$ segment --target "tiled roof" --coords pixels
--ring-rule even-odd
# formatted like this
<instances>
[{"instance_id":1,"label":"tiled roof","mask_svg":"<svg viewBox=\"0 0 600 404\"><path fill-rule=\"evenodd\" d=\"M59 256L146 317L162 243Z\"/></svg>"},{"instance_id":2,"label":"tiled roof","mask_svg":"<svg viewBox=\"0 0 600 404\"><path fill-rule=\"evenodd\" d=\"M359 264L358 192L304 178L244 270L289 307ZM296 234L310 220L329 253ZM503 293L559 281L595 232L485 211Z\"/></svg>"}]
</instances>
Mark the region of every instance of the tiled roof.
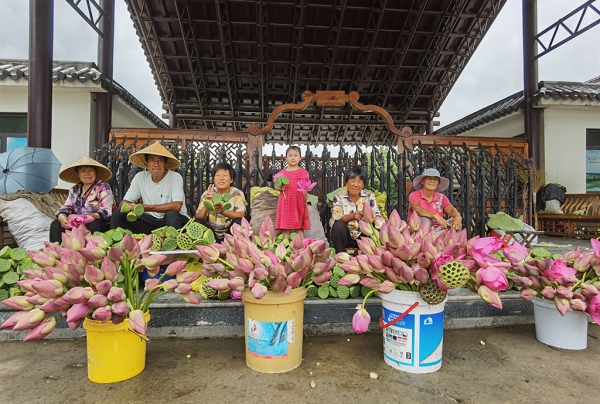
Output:
<instances>
[{"instance_id":1,"label":"tiled roof","mask_svg":"<svg viewBox=\"0 0 600 404\"><path fill-rule=\"evenodd\" d=\"M524 102L523 91L520 91L461 119L443 127L435 131L435 134L452 135L458 135L490 122L494 121L502 117L516 112L523 107ZM545 99L566 100L573 101L582 100L600 103L600 76L584 83L578 82L540 82L538 86L539 90L534 96L534 100Z\"/></svg>"},{"instance_id":2,"label":"tiled roof","mask_svg":"<svg viewBox=\"0 0 600 404\"><path fill-rule=\"evenodd\" d=\"M54 61L52 71L52 82L64 81L84 83L90 81L95 84L100 84L104 90L108 88L107 80L101 72L97 70L95 63L85 62L74 62ZM131 94L115 81L113 81L113 94L117 95L126 103L143 116L152 122L156 127L163 128L168 128L168 125L157 116ZM24 79L28 81L29 75L29 69L28 60L12 60L4 61L0 60L0 81L9 79L14 80Z\"/></svg>"}]
</instances>

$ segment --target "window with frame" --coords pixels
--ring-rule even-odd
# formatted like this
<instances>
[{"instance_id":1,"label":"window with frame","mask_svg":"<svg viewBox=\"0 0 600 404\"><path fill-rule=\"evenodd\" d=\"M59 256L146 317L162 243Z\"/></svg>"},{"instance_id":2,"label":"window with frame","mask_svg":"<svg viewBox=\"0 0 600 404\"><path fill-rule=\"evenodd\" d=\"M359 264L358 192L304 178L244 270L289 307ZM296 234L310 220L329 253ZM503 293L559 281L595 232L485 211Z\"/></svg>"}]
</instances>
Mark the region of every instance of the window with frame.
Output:
<instances>
[{"instance_id":1,"label":"window with frame","mask_svg":"<svg viewBox=\"0 0 600 404\"><path fill-rule=\"evenodd\" d=\"M0 152L6 152L21 147L27 146L27 114L0 114Z\"/></svg>"},{"instance_id":2,"label":"window with frame","mask_svg":"<svg viewBox=\"0 0 600 404\"><path fill-rule=\"evenodd\" d=\"M591 193L600 192L600 129L586 129L586 192Z\"/></svg>"}]
</instances>

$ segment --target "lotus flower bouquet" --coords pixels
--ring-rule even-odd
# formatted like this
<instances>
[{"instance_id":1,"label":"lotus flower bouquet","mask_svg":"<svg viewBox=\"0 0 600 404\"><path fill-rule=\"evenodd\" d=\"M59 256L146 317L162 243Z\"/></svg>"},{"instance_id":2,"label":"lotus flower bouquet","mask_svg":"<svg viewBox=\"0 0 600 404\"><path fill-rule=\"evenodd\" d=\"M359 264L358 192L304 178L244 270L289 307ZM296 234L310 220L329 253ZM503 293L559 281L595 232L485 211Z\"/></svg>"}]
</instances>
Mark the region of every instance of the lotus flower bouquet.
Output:
<instances>
[{"instance_id":1,"label":"lotus flower bouquet","mask_svg":"<svg viewBox=\"0 0 600 404\"><path fill-rule=\"evenodd\" d=\"M557 310L564 316L570 309L576 311L586 311L596 323L600 322L600 253L600 241L592 238L591 243L593 249L582 250L578 248L566 253L559 259L545 258L532 258L531 252L517 243L503 250L504 256L510 263L510 267L507 272L508 277L512 283L514 289L518 290L523 299L531 300L537 297L550 300L554 300Z\"/></svg>"},{"instance_id":2,"label":"lotus flower bouquet","mask_svg":"<svg viewBox=\"0 0 600 404\"><path fill-rule=\"evenodd\" d=\"M186 261L174 262L168 266L164 275L157 279L149 279L141 291L137 274L147 267L149 276L156 276L167 256L161 255L149 255L152 244L152 234L136 242L130 234L125 235L119 245L110 247L103 237L92 235L82 226L63 232L62 246L47 242L41 251L28 251L29 255L39 268L22 271L25 278L17 283L26 291L25 295L3 300L5 305L19 311L2 324L0 328L18 331L29 330L23 341L29 341L44 338L55 329L57 318L62 316L72 330L78 328L86 318L117 324L127 319L132 330L138 334L146 336L147 326L144 315L153 301L163 294L170 292L181 294L184 300L193 304L200 304L189 283L200 277L199 273L183 271ZM165 275L174 278L163 282Z\"/></svg>"},{"instance_id":3,"label":"lotus flower bouquet","mask_svg":"<svg viewBox=\"0 0 600 404\"><path fill-rule=\"evenodd\" d=\"M271 218L267 216L262 225L258 236L254 236L247 221L243 219L241 225L233 224L231 236L226 233L223 243L206 246L196 246L198 256L204 261L202 273L213 280L206 285L218 291L234 291L241 292L248 287L255 299L263 298L268 291L289 293L293 288L304 287L314 283L318 285L325 284L331 277L330 271L336 262L331 258L331 249L327 248L326 240L303 239L298 235L291 240L282 237L274 238L275 230Z\"/></svg>"},{"instance_id":4,"label":"lotus flower bouquet","mask_svg":"<svg viewBox=\"0 0 600 404\"><path fill-rule=\"evenodd\" d=\"M498 292L507 289L508 281L502 269L511 265L490 255L500 250L502 243L493 237L467 239L466 230L457 233L454 229L436 231L426 222L422 224L417 214L413 213L407 224L394 209L386 223L382 217L374 217L370 207L365 205L362 219L359 223L362 234L366 235L357 240L360 254L353 257L343 251L335 255L335 259L346 273L338 284L347 286L359 284L372 289L365 297L363 304L358 306L353 323L355 331L364 332L370 321L369 315L364 308L365 301L373 292L389 293L395 290L418 291L424 300L430 304L438 304L444 300L448 289L466 287L479 294L487 302L498 308L502 307Z\"/></svg>"}]
</instances>

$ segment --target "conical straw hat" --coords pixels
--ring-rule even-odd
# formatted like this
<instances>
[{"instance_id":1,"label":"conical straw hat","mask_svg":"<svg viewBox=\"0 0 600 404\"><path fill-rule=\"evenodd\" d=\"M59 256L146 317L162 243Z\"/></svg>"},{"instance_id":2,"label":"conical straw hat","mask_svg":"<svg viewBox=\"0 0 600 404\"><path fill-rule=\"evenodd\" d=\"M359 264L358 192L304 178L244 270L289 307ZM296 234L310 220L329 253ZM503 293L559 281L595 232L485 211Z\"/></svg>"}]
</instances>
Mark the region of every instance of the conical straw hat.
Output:
<instances>
[{"instance_id":1,"label":"conical straw hat","mask_svg":"<svg viewBox=\"0 0 600 404\"><path fill-rule=\"evenodd\" d=\"M162 156L167 158L166 169L170 170L179 168L181 165L180 161L163 146L159 142L155 142L149 146L131 155L129 159L132 164L141 168L147 169L146 154Z\"/></svg>"},{"instance_id":2,"label":"conical straw hat","mask_svg":"<svg viewBox=\"0 0 600 404\"><path fill-rule=\"evenodd\" d=\"M93 159L87 156L83 156L67 167L60 172L59 177L63 181L76 184L81 182L77 174L76 169L78 167L87 166L96 167L96 175L97 179L107 182L112 176L112 172L105 166Z\"/></svg>"}]
</instances>

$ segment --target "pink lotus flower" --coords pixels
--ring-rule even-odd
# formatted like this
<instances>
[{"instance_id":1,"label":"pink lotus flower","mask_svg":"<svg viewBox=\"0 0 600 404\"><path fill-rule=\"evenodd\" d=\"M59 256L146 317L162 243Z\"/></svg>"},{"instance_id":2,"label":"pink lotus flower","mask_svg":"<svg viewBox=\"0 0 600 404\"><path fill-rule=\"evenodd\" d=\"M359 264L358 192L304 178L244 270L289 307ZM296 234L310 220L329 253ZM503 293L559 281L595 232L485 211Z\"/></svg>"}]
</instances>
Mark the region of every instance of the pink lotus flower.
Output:
<instances>
[{"instance_id":1,"label":"pink lotus flower","mask_svg":"<svg viewBox=\"0 0 600 404\"><path fill-rule=\"evenodd\" d=\"M82 225L93 222L95 219L90 215L82 214L78 215L76 214L72 214L68 216L68 221L67 225L68 229L77 228Z\"/></svg>"},{"instance_id":2,"label":"pink lotus flower","mask_svg":"<svg viewBox=\"0 0 600 404\"><path fill-rule=\"evenodd\" d=\"M503 243L502 241L494 237L486 237L484 238L479 238L475 240L471 243L472 246L472 250L477 252L482 255L489 255L494 253L498 251L502 247Z\"/></svg>"},{"instance_id":3,"label":"pink lotus flower","mask_svg":"<svg viewBox=\"0 0 600 404\"><path fill-rule=\"evenodd\" d=\"M483 284L487 286L494 291L501 291L505 290L508 286L508 281L505 274L499 269L495 267L491 267L484 268L480 268L476 273L477 284Z\"/></svg>"},{"instance_id":4,"label":"pink lotus flower","mask_svg":"<svg viewBox=\"0 0 600 404\"><path fill-rule=\"evenodd\" d=\"M586 303L588 304L586 311L592 318L597 324L600 324L600 295L596 295L589 298Z\"/></svg>"},{"instance_id":5,"label":"pink lotus flower","mask_svg":"<svg viewBox=\"0 0 600 404\"><path fill-rule=\"evenodd\" d=\"M510 262L515 263L523 262L523 260L527 257L528 253L527 249L517 242L516 242L503 250L505 256Z\"/></svg>"},{"instance_id":6,"label":"pink lotus flower","mask_svg":"<svg viewBox=\"0 0 600 404\"><path fill-rule=\"evenodd\" d=\"M317 184L316 182L312 182L308 179L299 179L297 183L299 192L304 193L310 192Z\"/></svg>"},{"instance_id":7,"label":"pink lotus flower","mask_svg":"<svg viewBox=\"0 0 600 404\"><path fill-rule=\"evenodd\" d=\"M231 292L230 298L233 300L240 300L242 299L242 295L241 292L235 291L235 290Z\"/></svg>"},{"instance_id":8,"label":"pink lotus flower","mask_svg":"<svg viewBox=\"0 0 600 404\"><path fill-rule=\"evenodd\" d=\"M353 315L352 326L355 332L359 333L363 333L368 331L369 325L371 320L368 312L359 304L357 307L357 312Z\"/></svg>"},{"instance_id":9,"label":"pink lotus flower","mask_svg":"<svg viewBox=\"0 0 600 404\"><path fill-rule=\"evenodd\" d=\"M560 259L554 261L549 269L545 270L540 269L540 273L548 278L558 280L562 279L563 275L574 275L577 271L574 269L569 267Z\"/></svg>"}]
</instances>

